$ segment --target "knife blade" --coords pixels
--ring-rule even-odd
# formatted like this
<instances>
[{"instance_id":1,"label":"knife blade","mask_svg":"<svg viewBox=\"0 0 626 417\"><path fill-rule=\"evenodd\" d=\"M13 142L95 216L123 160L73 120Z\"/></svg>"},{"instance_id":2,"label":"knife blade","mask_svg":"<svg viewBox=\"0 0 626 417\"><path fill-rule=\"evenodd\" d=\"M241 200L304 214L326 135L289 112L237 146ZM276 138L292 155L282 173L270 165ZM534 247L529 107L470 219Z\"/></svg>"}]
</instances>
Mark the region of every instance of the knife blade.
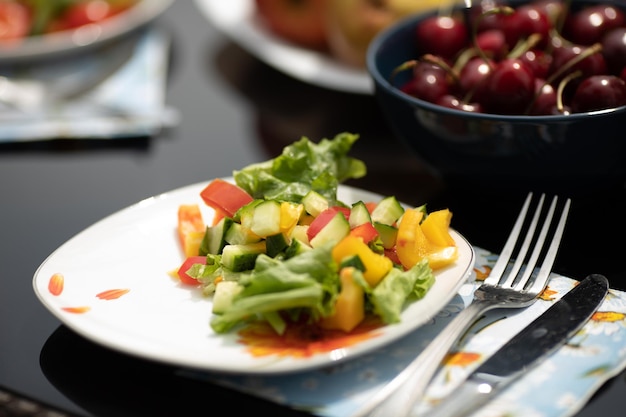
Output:
<instances>
[{"instance_id":1,"label":"knife blade","mask_svg":"<svg viewBox=\"0 0 626 417\"><path fill-rule=\"evenodd\" d=\"M490 400L493 396L528 370L537 365L564 344L581 329L599 307L608 292L608 280L603 275L593 274L586 277L541 315L529 324L468 376L466 380L428 413L428 417L463 417L475 411Z\"/></svg>"}]
</instances>

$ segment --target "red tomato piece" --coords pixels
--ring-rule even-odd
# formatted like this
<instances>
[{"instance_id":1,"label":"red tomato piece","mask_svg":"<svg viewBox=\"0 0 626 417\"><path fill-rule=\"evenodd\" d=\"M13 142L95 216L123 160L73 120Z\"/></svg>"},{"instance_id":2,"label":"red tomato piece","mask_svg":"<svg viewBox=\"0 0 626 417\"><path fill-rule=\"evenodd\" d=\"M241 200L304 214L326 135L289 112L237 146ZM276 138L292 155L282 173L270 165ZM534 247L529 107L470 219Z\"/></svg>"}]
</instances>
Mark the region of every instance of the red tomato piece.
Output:
<instances>
[{"instance_id":1,"label":"red tomato piece","mask_svg":"<svg viewBox=\"0 0 626 417\"><path fill-rule=\"evenodd\" d=\"M221 179L215 179L209 183L205 189L201 191L200 196L207 205L229 217L233 217L238 210L245 205L253 201L253 197L244 190L236 185Z\"/></svg>"},{"instance_id":2,"label":"red tomato piece","mask_svg":"<svg viewBox=\"0 0 626 417\"><path fill-rule=\"evenodd\" d=\"M77 28L88 24L100 22L124 11L130 8L135 2L134 0L120 1L113 2L109 0L88 0L74 3L65 10L62 15L50 23L48 30L50 32Z\"/></svg>"},{"instance_id":3,"label":"red tomato piece","mask_svg":"<svg viewBox=\"0 0 626 417\"><path fill-rule=\"evenodd\" d=\"M364 223L358 226L357 226L350 231L350 235L362 238L363 242L367 244L371 241L378 236L378 232L372 223Z\"/></svg>"},{"instance_id":4,"label":"red tomato piece","mask_svg":"<svg viewBox=\"0 0 626 417\"><path fill-rule=\"evenodd\" d=\"M206 256L190 256L184 261L180 267L177 272L178 277L183 284L190 285L199 285L199 281L192 277L187 273L191 267L195 264L199 264L206 265Z\"/></svg>"},{"instance_id":5,"label":"red tomato piece","mask_svg":"<svg viewBox=\"0 0 626 417\"><path fill-rule=\"evenodd\" d=\"M0 44L5 44L17 43L29 34L31 22L30 10L23 4L15 2L0 2Z\"/></svg>"},{"instance_id":6,"label":"red tomato piece","mask_svg":"<svg viewBox=\"0 0 626 417\"><path fill-rule=\"evenodd\" d=\"M309 239L309 241L318 234L320 230L324 228L329 221L334 217L337 212L342 212L348 220L350 213L350 209L343 207L333 206L323 211L312 221L307 230L307 236Z\"/></svg>"}]
</instances>

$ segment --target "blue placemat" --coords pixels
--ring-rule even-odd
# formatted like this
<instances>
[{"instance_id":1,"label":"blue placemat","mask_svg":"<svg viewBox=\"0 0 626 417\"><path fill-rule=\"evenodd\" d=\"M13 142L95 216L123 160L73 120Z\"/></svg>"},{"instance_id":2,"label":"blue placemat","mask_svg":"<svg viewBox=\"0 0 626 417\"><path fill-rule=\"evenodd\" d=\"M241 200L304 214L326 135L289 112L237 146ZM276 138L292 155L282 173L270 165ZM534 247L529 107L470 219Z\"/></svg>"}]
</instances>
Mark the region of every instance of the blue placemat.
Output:
<instances>
[{"instance_id":1,"label":"blue placemat","mask_svg":"<svg viewBox=\"0 0 626 417\"><path fill-rule=\"evenodd\" d=\"M358 410L361 404L379 390L404 368L454 316L468 304L476 287L481 284L480 277L489 271L498 256L476 247L476 261L474 273L455 298L428 323L400 340L369 354L329 367L301 373L273 376L243 375L225 375L186 370L180 372L190 377L208 380L290 407L326 417L348 417ZM501 416L566 417L578 412L604 382L626 368L626 293L610 289L607 297L595 315L576 336L547 360L503 391L490 403L472 415L476 417ZM577 280L553 274L548 287L541 299L528 308L520 311L499 310L489 313L477 323L460 344L461 349L450 357L435 378L418 410L421 415L439 398L449 392L486 358L576 284Z\"/></svg>"},{"instance_id":2,"label":"blue placemat","mask_svg":"<svg viewBox=\"0 0 626 417\"><path fill-rule=\"evenodd\" d=\"M4 93L0 90L0 142L19 142L63 138L99 139L150 136L166 127L178 124L178 112L166 106L165 100L168 54L170 43L169 35L157 28L146 28L135 37L109 46L93 53L43 62L14 66L0 66L0 76L9 77L15 84L11 84L15 92L10 97L20 98L17 102L1 99ZM27 98L38 96L35 92L45 87L44 101Z\"/></svg>"}]
</instances>

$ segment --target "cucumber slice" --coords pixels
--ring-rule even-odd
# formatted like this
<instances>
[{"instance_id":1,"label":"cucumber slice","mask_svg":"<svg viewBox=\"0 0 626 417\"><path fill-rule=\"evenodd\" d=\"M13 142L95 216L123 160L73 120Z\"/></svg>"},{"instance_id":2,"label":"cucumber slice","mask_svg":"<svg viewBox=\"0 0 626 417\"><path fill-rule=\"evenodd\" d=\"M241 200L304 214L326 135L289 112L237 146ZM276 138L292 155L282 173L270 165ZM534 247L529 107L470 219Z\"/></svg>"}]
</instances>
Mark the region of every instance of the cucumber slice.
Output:
<instances>
[{"instance_id":1,"label":"cucumber slice","mask_svg":"<svg viewBox=\"0 0 626 417\"><path fill-rule=\"evenodd\" d=\"M262 241L257 243L234 245L225 245L222 251L222 265L223 267L235 272L239 272L253 269L257 256L262 253L265 253L266 249L266 241Z\"/></svg>"},{"instance_id":2,"label":"cucumber slice","mask_svg":"<svg viewBox=\"0 0 626 417\"><path fill-rule=\"evenodd\" d=\"M219 255L227 243L226 238L226 234L228 230L234 222L233 218L224 217L214 226L208 227L202 242L201 245L201 253L208 254Z\"/></svg>"},{"instance_id":3,"label":"cucumber slice","mask_svg":"<svg viewBox=\"0 0 626 417\"><path fill-rule=\"evenodd\" d=\"M259 242L261 238L253 233L242 225L238 223L233 222L227 230L225 235L225 239L228 244L246 244Z\"/></svg>"},{"instance_id":4,"label":"cucumber slice","mask_svg":"<svg viewBox=\"0 0 626 417\"><path fill-rule=\"evenodd\" d=\"M275 200L266 200L256 206L252 215L252 221L250 229L253 233L261 237L266 237L280 233L280 220L281 210L280 203Z\"/></svg>"},{"instance_id":5,"label":"cucumber slice","mask_svg":"<svg viewBox=\"0 0 626 417\"><path fill-rule=\"evenodd\" d=\"M371 214L371 218L372 222L376 223L380 223L388 225L393 225L401 217L404 212L404 209L396 198L395 196L389 196L382 199L377 205Z\"/></svg>"},{"instance_id":6,"label":"cucumber slice","mask_svg":"<svg viewBox=\"0 0 626 417\"><path fill-rule=\"evenodd\" d=\"M342 212L337 212L333 218L310 240L310 245L314 248L318 247L330 242L337 243L350 233L350 226L348 221Z\"/></svg>"},{"instance_id":7,"label":"cucumber slice","mask_svg":"<svg viewBox=\"0 0 626 417\"><path fill-rule=\"evenodd\" d=\"M301 240L297 238L293 238L289 246L285 251L285 257L288 259L301 254L306 251L312 250L312 248Z\"/></svg>"},{"instance_id":8,"label":"cucumber slice","mask_svg":"<svg viewBox=\"0 0 626 417\"><path fill-rule=\"evenodd\" d=\"M329 202L325 197L318 193L312 190L311 190L302 198L302 203L306 212L315 217L317 217L322 211L326 210L329 206Z\"/></svg>"},{"instance_id":9,"label":"cucumber slice","mask_svg":"<svg viewBox=\"0 0 626 417\"><path fill-rule=\"evenodd\" d=\"M388 225L382 223L374 222L373 224L375 228L378 232L384 248L389 249L393 248L396 242L398 230L395 226Z\"/></svg>"},{"instance_id":10,"label":"cucumber slice","mask_svg":"<svg viewBox=\"0 0 626 417\"><path fill-rule=\"evenodd\" d=\"M340 265L340 269L342 268L349 267L353 267L361 271L361 272L365 272L365 266L362 261L360 257L358 255L355 255L344 258L341 262Z\"/></svg>"},{"instance_id":11,"label":"cucumber slice","mask_svg":"<svg viewBox=\"0 0 626 417\"><path fill-rule=\"evenodd\" d=\"M212 312L215 314L222 314L228 310L232 304L233 300L237 294L239 294L244 287L235 281L222 281L217 284L213 297L213 301Z\"/></svg>"},{"instance_id":12,"label":"cucumber slice","mask_svg":"<svg viewBox=\"0 0 626 417\"><path fill-rule=\"evenodd\" d=\"M371 217L369 212L364 202L363 201L359 201L352 205L349 216L349 222L351 229L365 223L371 223Z\"/></svg>"},{"instance_id":13,"label":"cucumber slice","mask_svg":"<svg viewBox=\"0 0 626 417\"><path fill-rule=\"evenodd\" d=\"M277 233L277 234L266 237L266 254L271 257L275 257L286 250L289 246L289 242L283 233Z\"/></svg>"}]
</instances>

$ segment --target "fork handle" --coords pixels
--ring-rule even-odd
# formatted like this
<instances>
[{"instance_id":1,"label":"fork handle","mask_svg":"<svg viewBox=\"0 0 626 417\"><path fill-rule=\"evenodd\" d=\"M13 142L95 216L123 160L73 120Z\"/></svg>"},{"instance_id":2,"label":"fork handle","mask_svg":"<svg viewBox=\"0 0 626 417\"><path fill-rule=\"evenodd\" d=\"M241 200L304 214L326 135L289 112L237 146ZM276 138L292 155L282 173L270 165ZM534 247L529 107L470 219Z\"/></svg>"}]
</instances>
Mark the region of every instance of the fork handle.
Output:
<instances>
[{"instance_id":1,"label":"fork handle","mask_svg":"<svg viewBox=\"0 0 626 417\"><path fill-rule=\"evenodd\" d=\"M480 315L494 307L491 302L480 300L474 300L451 321L407 367L351 417L403 417L408 416L417 401L419 401L443 359L461 336L476 320Z\"/></svg>"}]
</instances>

